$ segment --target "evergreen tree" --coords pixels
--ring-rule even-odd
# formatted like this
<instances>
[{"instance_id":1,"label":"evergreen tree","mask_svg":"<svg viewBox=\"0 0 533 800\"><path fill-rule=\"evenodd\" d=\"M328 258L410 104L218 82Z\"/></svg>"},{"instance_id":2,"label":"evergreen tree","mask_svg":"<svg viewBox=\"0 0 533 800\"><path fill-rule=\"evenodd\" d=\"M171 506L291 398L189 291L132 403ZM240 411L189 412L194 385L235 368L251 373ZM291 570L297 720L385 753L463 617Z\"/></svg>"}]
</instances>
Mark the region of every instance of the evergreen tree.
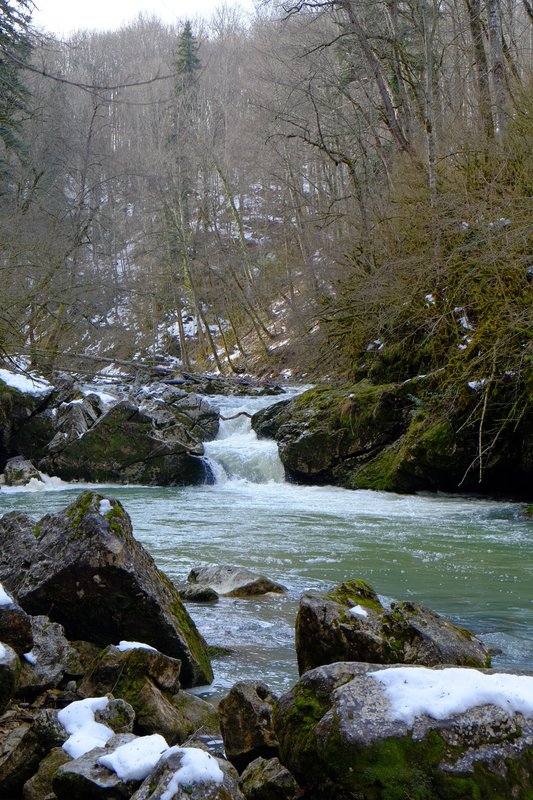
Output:
<instances>
[{"instance_id":1,"label":"evergreen tree","mask_svg":"<svg viewBox=\"0 0 533 800\"><path fill-rule=\"evenodd\" d=\"M32 4L29 0L0 0L0 140L1 144L0 161L0 168L5 171L6 153L10 150L20 150L21 146L18 136L22 114L27 109L28 91L20 79L20 70L27 59L31 48L29 33Z\"/></svg>"},{"instance_id":2,"label":"evergreen tree","mask_svg":"<svg viewBox=\"0 0 533 800\"><path fill-rule=\"evenodd\" d=\"M191 22L186 20L183 30L179 36L176 60L176 65L178 76L178 86L188 85L193 82L196 72L201 68L201 64L198 54L199 45L193 34Z\"/></svg>"}]
</instances>

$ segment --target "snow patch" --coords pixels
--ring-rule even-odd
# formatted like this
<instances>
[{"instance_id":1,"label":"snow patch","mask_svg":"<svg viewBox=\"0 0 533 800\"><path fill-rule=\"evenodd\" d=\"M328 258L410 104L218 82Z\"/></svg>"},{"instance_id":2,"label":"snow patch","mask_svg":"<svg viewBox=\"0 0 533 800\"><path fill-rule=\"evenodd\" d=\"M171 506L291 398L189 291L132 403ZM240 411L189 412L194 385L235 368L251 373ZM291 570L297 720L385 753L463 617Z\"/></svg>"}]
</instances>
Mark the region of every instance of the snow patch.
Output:
<instances>
[{"instance_id":1,"label":"snow patch","mask_svg":"<svg viewBox=\"0 0 533 800\"><path fill-rule=\"evenodd\" d=\"M145 649L153 651L158 652L157 649L145 643L140 642L132 641L121 640L117 646L118 651L125 652L135 649Z\"/></svg>"},{"instance_id":2,"label":"snow patch","mask_svg":"<svg viewBox=\"0 0 533 800\"><path fill-rule=\"evenodd\" d=\"M24 376L5 369L0 369L0 380L12 388L24 393L36 396L40 396L51 391L53 387L43 378L33 378Z\"/></svg>"},{"instance_id":3,"label":"snow patch","mask_svg":"<svg viewBox=\"0 0 533 800\"><path fill-rule=\"evenodd\" d=\"M23 654L24 659L29 663L34 666L37 662L37 658L34 654L32 650L28 652Z\"/></svg>"},{"instance_id":4,"label":"snow patch","mask_svg":"<svg viewBox=\"0 0 533 800\"><path fill-rule=\"evenodd\" d=\"M108 697L96 697L73 702L58 712L58 719L70 736L62 746L66 753L74 759L78 758L96 747L103 747L114 734L113 730L104 724L95 721L95 712L104 710L108 704Z\"/></svg>"},{"instance_id":5,"label":"snow patch","mask_svg":"<svg viewBox=\"0 0 533 800\"><path fill-rule=\"evenodd\" d=\"M215 758L205 751L198 748L182 747L171 747L163 754L166 759L174 753L182 753L181 767L173 775L165 790L161 795L160 800L172 800L177 792L180 785L190 785L196 783L223 783L224 775Z\"/></svg>"},{"instance_id":6,"label":"snow patch","mask_svg":"<svg viewBox=\"0 0 533 800\"><path fill-rule=\"evenodd\" d=\"M408 668L403 667L387 669L367 674L372 678L384 686L386 695L390 703L390 718L412 724L416 716L425 715L440 720L482 705L489 704L497 706L508 712L520 712L526 717L533 718L533 677L509 674L486 674L473 669L463 668L450 668L439 670L418 667Z\"/></svg>"},{"instance_id":7,"label":"snow patch","mask_svg":"<svg viewBox=\"0 0 533 800\"><path fill-rule=\"evenodd\" d=\"M3 606L13 605L15 602L13 598L8 594L0 582L0 607Z\"/></svg>"},{"instance_id":8,"label":"snow patch","mask_svg":"<svg viewBox=\"0 0 533 800\"><path fill-rule=\"evenodd\" d=\"M356 605L356 606L350 608L349 611L350 615L354 616L355 617L368 617L368 613L367 610L360 605Z\"/></svg>"},{"instance_id":9,"label":"snow patch","mask_svg":"<svg viewBox=\"0 0 533 800\"><path fill-rule=\"evenodd\" d=\"M168 750L168 744L161 734L154 734L137 738L121 746L109 754L99 757L98 762L114 772L122 781L142 781L152 772L164 752Z\"/></svg>"},{"instance_id":10,"label":"snow patch","mask_svg":"<svg viewBox=\"0 0 533 800\"><path fill-rule=\"evenodd\" d=\"M105 498L100 501L99 506L99 515L104 516L112 510L112 505L110 501L106 498Z\"/></svg>"}]
</instances>

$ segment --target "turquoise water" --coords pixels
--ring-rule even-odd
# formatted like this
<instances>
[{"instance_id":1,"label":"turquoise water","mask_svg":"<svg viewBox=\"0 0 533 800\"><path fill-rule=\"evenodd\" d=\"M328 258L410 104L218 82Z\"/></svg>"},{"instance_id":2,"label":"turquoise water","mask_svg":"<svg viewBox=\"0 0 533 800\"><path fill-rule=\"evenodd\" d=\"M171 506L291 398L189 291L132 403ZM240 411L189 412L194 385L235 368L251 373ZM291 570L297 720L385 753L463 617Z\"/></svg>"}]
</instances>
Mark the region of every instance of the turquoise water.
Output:
<instances>
[{"instance_id":1,"label":"turquoise water","mask_svg":"<svg viewBox=\"0 0 533 800\"><path fill-rule=\"evenodd\" d=\"M208 448L220 481L212 486L169 488L116 487L101 488L102 493L119 498L132 518L135 535L152 554L160 567L176 582L185 579L190 569L201 564L234 564L260 571L288 587L287 597L269 596L255 600L223 598L213 606L188 605L189 610L208 643L231 648L234 655L215 660L215 682L206 693L221 694L238 679L262 679L278 692L286 690L297 677L293 640L293 626L299 595L307 588L327 589L348 578L364 578L384 597L419 601L478 633L487 644L503 651L494 658L494 667L531 669L533 662L533 524L522 516L520 505L449 496L408 496L324 487L302 487L282 482L274 443L257 443L245 417L226 426L219 440ZM60 490L0 492L0 513L22 509L36 517L66 506L81 490L82 486ZM241 406L234 401L220 400L230 411ZM250 458L255 464L246 478Z\"/></svg>"}]
</instances>

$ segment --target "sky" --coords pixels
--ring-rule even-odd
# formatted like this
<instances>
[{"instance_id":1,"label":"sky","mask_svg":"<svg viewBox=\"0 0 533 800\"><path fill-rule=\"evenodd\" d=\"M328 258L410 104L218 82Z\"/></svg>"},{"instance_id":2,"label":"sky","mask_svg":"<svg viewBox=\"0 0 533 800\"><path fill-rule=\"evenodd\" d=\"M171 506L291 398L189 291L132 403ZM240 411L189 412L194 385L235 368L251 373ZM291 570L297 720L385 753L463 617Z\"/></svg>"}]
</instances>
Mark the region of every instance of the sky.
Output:
<instances>
[{"instance_id":1,"label":"sky","mask_svg":"<svg viewBox=\"0 0 533 800\"><path fill-rule=\"evenodd\" d=\"M33 22L35 26L52 34L63 35L83 28L105 30L112 30L136 18L140 12L160 17L164 22L175 23L200 16L209 17L215 8L223 4L222 0L89 0L85 2L78 0L35 0L35 10L33 14ZM253 0L229 0L225 5L232 6L238 5L245 11L252 11L254 6Z\"/></svg>"}]
</instances>

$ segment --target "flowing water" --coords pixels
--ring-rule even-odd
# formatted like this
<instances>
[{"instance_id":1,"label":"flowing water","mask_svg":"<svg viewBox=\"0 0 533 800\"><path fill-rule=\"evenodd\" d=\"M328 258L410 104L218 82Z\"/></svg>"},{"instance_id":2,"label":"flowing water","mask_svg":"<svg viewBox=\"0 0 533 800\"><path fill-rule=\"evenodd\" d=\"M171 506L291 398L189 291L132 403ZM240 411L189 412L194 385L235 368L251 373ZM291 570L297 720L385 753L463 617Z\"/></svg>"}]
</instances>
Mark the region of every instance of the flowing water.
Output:
<instances>
[{"instance_id":1,"label":"flowing water","mask_svg":"<svg viewBox=\"0 0 533 800\"><path fill-rule=\"evenodd\" d=\"M188 609L208 643L231 649L234 653L214 660L215 682L205 693L220 696L237 680L262 679L278 693L287 689L298 676L292 635L299 594L307 588L327 589L344 580L360 577L368 581L384 599L409 599L419 601L478 633L487 645L503 651L492 660L495 667L533 669L533 523L525 519L518 504L440 495L408 496L325 487L306 487L285 483L275 442L257 440L245 415L222 424L218 439L205 447L218 481L210 486L168 488L114 487L99 490L118 498L132 517L135 534L167 574L176 581L183 581L192 567L202 564L234 564L262 572L289 588L286 596L269 595L260 599L221 598L216 605L188 604ZM0 491L0 513L22 509L36 517L65 507L82 487L55 489L53 483L47 491ZM209 398L228 417L243 409L253 412L279 398Z\"/></svg>"}]
</instances>

